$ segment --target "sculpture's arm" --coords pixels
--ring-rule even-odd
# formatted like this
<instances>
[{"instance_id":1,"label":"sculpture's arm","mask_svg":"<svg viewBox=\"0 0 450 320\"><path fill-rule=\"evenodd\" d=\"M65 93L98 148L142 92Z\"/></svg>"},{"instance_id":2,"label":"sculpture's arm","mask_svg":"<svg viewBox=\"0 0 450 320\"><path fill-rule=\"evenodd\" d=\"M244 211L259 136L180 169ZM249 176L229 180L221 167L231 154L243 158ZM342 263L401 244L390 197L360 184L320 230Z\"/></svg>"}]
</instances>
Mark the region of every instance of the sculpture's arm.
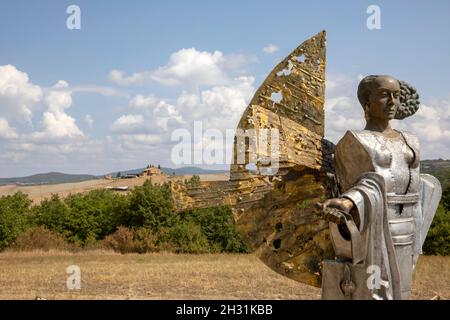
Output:
<instances>
[{"instance_id":1,"label":"sculpture's arm","mask_svg":"<svg viewBox=\"0 0 450 320\"><path fill-rule=\"evenodd\" d=\"M374 170L371 157L368 150L357 137L355 133L351 131L347 131L346 133L336 146L334 159L336 171L336 173L342 192L349 190L356 182L362 174L369 172L374 172Z\"/></svg>"},{"instance_id":2,"label":"sculpture's arm","mask_svg":"<svg viewBox=\"0 0 450 320\"><path fill-rule=\"evenodd\" d=\"M340 198L330 199L324 203L324 207L334 207L351 214L356 224L361 231L364 226L364 202L361 194L357 191L352 189L359 177L366 172L373 172L372 162L368 153L365 148L357 138L353 132L347 131L343 138L337 144L335 152L335 159L336 174L343 194Z\"/></svg>"}]
</instances>

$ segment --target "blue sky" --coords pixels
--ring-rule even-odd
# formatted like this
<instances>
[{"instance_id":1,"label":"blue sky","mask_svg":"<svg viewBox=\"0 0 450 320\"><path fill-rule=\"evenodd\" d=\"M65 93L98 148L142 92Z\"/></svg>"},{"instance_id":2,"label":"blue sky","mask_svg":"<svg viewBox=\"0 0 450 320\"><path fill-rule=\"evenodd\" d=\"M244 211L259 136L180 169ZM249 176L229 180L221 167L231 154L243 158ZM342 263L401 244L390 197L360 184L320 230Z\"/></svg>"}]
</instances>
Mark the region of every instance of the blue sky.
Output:
<instances>
[{"instance_id":1,"label":"blue sky","mask_svg":"<svg viewBox=\"0 0 450 320\"><path fill-rule=\"evenodd\" d=\"M331 119L350 111L341 123L329 123L326 136L335 142L345 133L345 127L361 125L361 115L355 96L358 77L369 74L390 74L418 87L424 107L417 119L399 123L397 127L415 130L424 145L422 158L450 158L449 138L450 109L450 1L145 1L2 1L0 5L0 66L12 65L0 72L13 74L20 78L21 94L2 97L0 88L0 146L4 152L0 159L0 177L50 171L78 172L99 174L111 171L144 166L149 162L175 167L170 160L170 132L178 125L188 127L196 120L202 120L222 130L236 127L240 113L271 69L300 43L321 30L327 30L327 117ZM180 60L189 55L217 63L217 69L194 72L199 77L197 82L167 72L175 62L170 57L176 53ZM370 30L366 27L367 7L373 3L381 8L381 30ZM81 30L66 29L67 8L71 3L81 7ZM197 99L198 105L188 113L179 97ZM139 105L131 101L138 96L156 99ZM234 113L221 112L227 105L227 98ZM29 119L17 109L22 107L30 111ZM127 78L134 74L144 78L143 82ZM262 50L270 44L277 49L269 53ZM111 76L113 69L121 72L120 78ZM217 81L216 71L225 78L223 82ZM167 77L176 82L170 84L160 77ZM67 131L59 126L68 123ZM51 95L52 90L62 95ZM65 132L56 133L56 127Z\"/></svg>"}]
</instances>

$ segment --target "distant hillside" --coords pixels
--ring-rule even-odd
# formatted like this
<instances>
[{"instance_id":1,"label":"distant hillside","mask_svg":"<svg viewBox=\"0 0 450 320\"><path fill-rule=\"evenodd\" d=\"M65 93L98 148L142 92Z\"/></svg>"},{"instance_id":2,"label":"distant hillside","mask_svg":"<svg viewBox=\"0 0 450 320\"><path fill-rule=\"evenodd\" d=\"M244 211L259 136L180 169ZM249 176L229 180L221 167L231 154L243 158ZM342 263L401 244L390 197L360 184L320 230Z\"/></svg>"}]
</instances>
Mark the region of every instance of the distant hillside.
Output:
<instances>
[{"instance_id":1,"label":"distant hillside","mask_svg":"<svg viewBox=\"0 0 450 320\"><path fill-rule=\"evenodd\" d=\"M189 175L198 174L196 175L203 174L212 174L225 173L230 171L228 170L211 170L194 167L184 167L175 169L169 168L161 167L161 170L165 173L169 175L173 174L174 171L176 176L177 175Z\"/></svg>"},{"instance_id":2,"label":"distant hillside","mask_svg":"<svg viewBox=\"0 0 450 320\"><path fill-rule=\"evenodd\" d=\"M79 182L89 180L103 178L105 175L98 176L85 174L67 174L55 172L50 172L24 177L0 178L0 185L6 185L10 184L23 185L55 184ZM443 188L450 186L450 160L445 160L440 159L436 160L425 160L421 162L421 172L431 174L440 180ZM194 167L185 167L174 169L173 168L161 167L161 170L168 175L185 175L216 174L230 172L227 170L210 170ZM132 174L137 174L143 171L145 168L120 171L121 175ZM118 171L106 174L114 177L117 175Z\"/></svg>"},{"instance_id":3,"label":"distant hillside","mask_svg":"<svg viewBox=\"0 0 450 320\"><path fill-rule=\"evenodd\" d=\"M203 174L215 174L229 172L229 170L209 170L196 167L185 167L174 169L173 168L161 167L161 170L167 175L173 175L174 172L176 176L177 175L189 175L198 174L196 175ZM137 174L142 172L145 168L138 168L140 169L136 169L120 171L120 174L123 176L129 174ZM117 170L116 172L112 172L107 175L113 176L111 177L116 177L118 172Z\"/></svg>"},{"instance_id":4,"label":"distant hillside","mask_svg":"<svg viewBox=\"0 0 450 320\"><path fill-rule=\"evenodd\" d=\"M105 175L98 176L86 174L68 174L56 172L48 172L50 173L45 173L22 177L0 178L0 185L8 185L12 184L19 185L30 185L71 183L103 178ZM187 167L175 169L162 167L160 168L165 174L170 175L174 173L177 175L208 174L214 174L228 172L228 170L207 170L195 167ZM145 168L138 168L140 169L135 169L120 171L121 175L123 176L127 174L137 174L142 172ZM118 171L106 174L116 178Z\"/></svg>"},{"instance_id":5,"label":"distant hillside","mask_svg":"<svg viewBox=\"0 0 450 320\"><path fill-rule=\"evenodd\" d=\"M170 176L171 174L172 176L175 171L175 175L180 176L195 174L207 174L222 173L230 171L228 170L211 170L203 169L195 167L185 167L176 169L170 168L161 167L161 171ZM108 173L108 175L111 175L112 177L116 177L118 172L123 176L129 174L137 174L142 172L145 168L140 168L138 169L127 170L121 171L117 171Z\"/></svg>"},{"instance_id":6,"label":"distant hillside","mask_svg":"<svg viewBox=\"0 0 450 320\"><path fill-rule=\"evenodd\" d=\"M93 175L81 174L67 174L56 172L48 172L50 173L45 173L22 177L4 178L0 178L0 185L7 185L11 184L22 185L53 184L68 183L79 182L87 180L97 179L99 178Z\"/></svg>"},{"instance_id":7,"label":"distant hillside","mask_svg":"<svg viewBox=\"0 0 450 320\"><path fill-rule=\"evenodd\" d=\"M120 171L120 176L124 176L128 174L138 174L142 172L145 168L140 168L138 169L134 169L119 171L111 172L106 174L105 176L112 176L114 179Z\"/></svg>"}]
</instances>

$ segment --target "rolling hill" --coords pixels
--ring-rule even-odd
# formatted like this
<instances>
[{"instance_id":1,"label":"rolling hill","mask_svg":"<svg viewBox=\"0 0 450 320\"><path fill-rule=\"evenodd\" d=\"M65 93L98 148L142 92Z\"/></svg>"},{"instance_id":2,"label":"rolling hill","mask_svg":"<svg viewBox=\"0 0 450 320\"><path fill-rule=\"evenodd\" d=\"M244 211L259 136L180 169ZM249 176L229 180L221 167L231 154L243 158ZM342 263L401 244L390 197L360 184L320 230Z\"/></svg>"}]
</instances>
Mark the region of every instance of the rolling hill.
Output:
<instances>
[{"instance_id":1,"label":"rolling hill","mask_svg":"<svg viewBox=\"0 0 450 320\"><path fill-rule=\"evenodd\" d=\"M119 171L115 171L107 174L98 176L86 174L68 174L56 172L42 173L24 177L0 178L0 185L8 185L12 184L19 185L32 185L49 184L70 183L103 178L106 175L116 176ZM431 174L440 180L443 188L450 186L450 160L436 159L438 160L423 160L421 163L421 172ZM165 174L170 175L174 174L178 176L182 175L205 174L216 174L228 172L228 170L211 170L194 167L183 167L174 169L166 167L161 167L161 169ZM137 174L143 171L146 168L139 168L128 170L120 171L121 175L132 174Z\"/></svg>"},{"instance_id":2,"label":"rolling hill","mask_svg":"<svg viewBox=\"0 0 450 320\"><path fill-rule=\"evenodd\" d=\"M88 180L101 179L106 175L100 175L98 176L86 174L68 174L56 172L50 172L48 173L43 173L22 177L0 178L0 185L16 185L20 186L35 185L42 185L55 184L81 182ZM161 170L168 175L181 175L204 174L214 174L228 172L227 170L208 170L195 167L186 167L174 169L170 168L161 167ZM137 174L143 171L144 167L139 169L136 169L120 171L121 175L132 174ZM116 177L118 171L105 174Z\"/></svg>"},{"instance_id":3,"label":"rolling hill","mask_svg":"<svg viewBox=\"0 0 450 320\"><path fill-rule=\"evenodd\" d=\"M8 185L12 184L19 185L28 185L51 184L68 183L79 182L87 180L97 179L98 177L93 175L83 174L68 174L56 172L50 172L48 173L44 173L23 177L0 178L0 185Z\"/></svg>"}]
</instances>

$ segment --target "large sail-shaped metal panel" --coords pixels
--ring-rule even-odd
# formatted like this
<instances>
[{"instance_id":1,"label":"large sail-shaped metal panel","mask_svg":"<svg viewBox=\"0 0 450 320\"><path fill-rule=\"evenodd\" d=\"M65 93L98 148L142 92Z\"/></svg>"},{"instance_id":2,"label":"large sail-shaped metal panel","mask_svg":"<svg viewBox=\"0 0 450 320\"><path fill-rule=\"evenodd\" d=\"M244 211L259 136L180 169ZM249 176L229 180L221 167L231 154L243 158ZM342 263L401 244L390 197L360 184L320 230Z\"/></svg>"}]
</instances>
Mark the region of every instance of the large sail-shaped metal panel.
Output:
<instances>
[{"instance_id":1,"label":"large sail-shaped metal panel","mask_svg":"<svg viewBox=\"0 0 450 320\"><path fill-rule=\"evenodd\" d=\"M276 66L258 89L239 122L236 133L229 181L201 182L194 186L174 185L173 191L176 205L180 210L218 205L229 205L232 209L236 225L243 240L265 264L277 272L295 280L315 286L320 286L321 278L321 264L324 259L333 257L333 251L329 236L328 223L318 217L314 204L329 197L333 184L328 177L333 171L332 160L333 144L323 139L324 129L325 70L326 60L326 33L323 31L301 44ZM264 130L270 130L278 133L277 145L266 148L251 149L251 139L242 139L241 135L253 130L257 134ZM276 149L276 155L268 151Z\"/></svg>"},{"instance_id":2,"label":"large sail-shaped metal panel","mask_svg":"<svg viewBox=\"0 0 450 320\"><path fill-rule=\"evenodd\" d=\"M324 30L301 44L276 66L259 88L244 113L238 126L244 132L252 129L257 132L264 129L277 129L279 133L279 141L276 171L268 180L272 182L272 188L259 201L252 201L234 208L236 223L244 240L268 266L280 273L296 280L316 286L320 284L322 259L334 256L328 233L328 223L321 220L315 213L314 203L324 200L328 195L327 172L333 172L331 157L333 150L333 145L323 139L324 131L325 72L326 58L326 34ZM231 181L244 181L255 176L260 176L265 166L257 161L267 158L267 153L257 155L250 159L256 160L254 170L248 170L248 164L232 163L231 168ZM249 146L235 143L235 160L236 154ZM242 202L249 201L243 197ZM273 167L274 162L268 164Z\"/></svg>"}]
</instances>

